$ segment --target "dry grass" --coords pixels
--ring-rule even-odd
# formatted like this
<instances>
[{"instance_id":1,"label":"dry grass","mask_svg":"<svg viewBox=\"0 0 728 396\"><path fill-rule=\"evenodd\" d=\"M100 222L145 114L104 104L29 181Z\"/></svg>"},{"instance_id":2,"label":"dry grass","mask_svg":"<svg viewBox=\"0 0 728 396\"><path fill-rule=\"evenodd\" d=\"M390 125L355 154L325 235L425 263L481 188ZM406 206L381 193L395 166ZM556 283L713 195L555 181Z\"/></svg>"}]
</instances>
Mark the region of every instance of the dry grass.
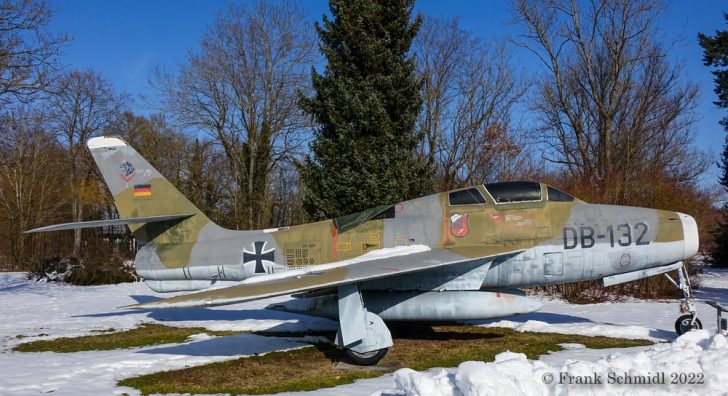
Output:
<instances>
[{"instance_id":1,"label":"dry grass","mask_svg":"<svg viewBox=\"0 0 728 396\"><path fill-rule=\"evenodd\" d=\"M548 352L561 350L558 343L581 343L591 348L606 348L650 345L648 341L540 333L518 333L508 329L484 328L469 326L410 327L393 329L394 346L376 368L341 369L337 362L342 356L332 344L321 344L293 351L271 353L173 371L163 372L122 380L119 385L137 388L146 394L155 393L210 393L255 394L312 390L353 382L357 379L376 377L403 367L423 370L434 367L453 367L466 360L492 361L496 354L507 350L524 353L532 360Z\"/></svg>"},{"instance_id":2,"label":"dry grass","mask_svg":"<svg viewBox=\"0 0 728 396\"><path fill-rule=\"evenodd\" d=\"M19 344L12 349L17 352L75 352L97 350L108 350L148 346L171 343L182 343L192 334L207 333L213 335L225 335L236 334L232 332L213 332L200 327L172 327L150 323L146 323L135 329L117 332L106 332L102 334L69 338L59 338L48 340L41 340Z\"/></svg>"}]
</instances>

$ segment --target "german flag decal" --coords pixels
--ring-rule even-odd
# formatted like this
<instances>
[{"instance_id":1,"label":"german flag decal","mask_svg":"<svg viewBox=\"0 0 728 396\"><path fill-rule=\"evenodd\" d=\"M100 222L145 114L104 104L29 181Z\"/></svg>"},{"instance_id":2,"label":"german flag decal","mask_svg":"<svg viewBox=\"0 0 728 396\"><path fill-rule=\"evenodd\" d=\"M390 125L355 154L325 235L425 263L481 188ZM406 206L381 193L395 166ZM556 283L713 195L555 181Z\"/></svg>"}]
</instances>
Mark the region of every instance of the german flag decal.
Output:
<instances>
[{"instance_id":1,"label":"german flag decal","mask_svg":"<svg viewBox=\"0 0 728 396\"><path fill-rule=\"evenodd\" d=\"M151 196L152 194L152 189L150 184L144 184L140 185L134 185L134 188L133 193L134 197L144 197Z\"/></svg>"}]
</instances>

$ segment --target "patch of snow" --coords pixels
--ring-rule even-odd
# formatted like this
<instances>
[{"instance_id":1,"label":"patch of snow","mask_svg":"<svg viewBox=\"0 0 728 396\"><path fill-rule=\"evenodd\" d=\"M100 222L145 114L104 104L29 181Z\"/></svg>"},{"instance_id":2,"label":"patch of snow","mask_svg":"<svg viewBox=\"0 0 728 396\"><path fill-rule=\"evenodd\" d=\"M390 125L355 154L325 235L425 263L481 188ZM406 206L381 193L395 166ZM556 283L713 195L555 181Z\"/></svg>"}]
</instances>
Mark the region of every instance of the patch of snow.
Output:
<instances>
[{"instance_id":1,"label":"patch of snow","mask_svg":"<svg viewBox=\"0 0 728 396\"><path fill-rule=\"evenodd\" d=\"M289 300L287 296L224 307L150 311L121 310L116 307L161 297L141 282L99 286L80 286L51 282L35 282L27 279L25 273L0 273L0 316L6 320L0 321L0 395L26 395L50 392L61 395L140 393L134 389L117 387L115 382L128 377L204 364L274 351L309 346L299 338L264 337L248 334L212 338L206 334L194 335L184 343L122 350L69 353L18 353L10 350L19 343L52 338L91 335L111 329L118 331L130 329L149 322L182 327L201 327L211 330L304 332L308 330L335 330L338 324L331 320L263 309L269 304Z\"/></svg>"},{"instance_id":2,"label":"patch of snow","mask_svg":"<svg viewBox=\"0 0 728 396\"><path fill-rule=\"evenodd\" d=\"M312 391L287 392L274 394L276 396L339 396L343 395L350 396L383 396L391 394L396 391L392 390L393 374L389 373L376 378L358 380L353 383L329 388L325 388Z\"/></svg>"},{"instance_id":3,"label":"patch of snow","mask_svg":"<svg viewBox=\"0 0 728 396\"><path fill-rule=\"evenodd\" d=\"M32 395L51 392L55 395L104 394L112 394L128 393L136 396L140 392L131 388L117 387L116 382L124 378L167 370L177 369L274 351L301 348L308 345L286 339L243 334L232 336L194 339L181 344L171 344L149 347L107 351L96 351L72 353L53 353L49 352L29 353L5 352L0 360L0 370L3 374L0 384L0 395Z\"/></svg>"},{"instance_id":4,"label":"patch of snow","mask_svg":"<svg viewBox=\"0 0 728 396\"><path fill-rule=\"evenodd\" d=\"M572 361L588 361L595 362L605 357L613 355L615 353L637 352L649 349L652 346L636 346L638 347L616 348L590 349L591 348L571 349L566 349L556 352L550 351L546 354L539 357L539 360L552 366L559 366Z\"/></svg>"},{"instance_id":5,"label":"patch of snow","mask_svg":"<svg viewBox=\"0 0 728 396\"><path fill-rule=\"evenodd\" d=\"M200 333L198 334L194 334L189 336L188 339L190 341L199 341L211 339L216 337L214 336L209 335L206 333Z\"/></svg>"},{"instance_id":6,"label":"patch of snow","mask_svg":"<svg viewBox=\"0 0 728 396\"><path fill-rule=\"evenodd\" d=\"M493 362L463 362L453 373L441 369L419 372L408 369L399 369L394 376L395 391L409 395L557 395L606 393L615 395L626 394L724 394L728 386L728 376L724 374L724 361L728 353L728 341L725 336L704 330L688 332L672 343L655 345L645 350L625 353L616 353L595 362L570 360L560 366L551 366L541 361L528 360L525 354L508 352L499 353Z\"/></svg>"},{"instance_id":7,"label":"patch of snow","mask_svg":"<svg viewBox=\"0 0 728 396\"><path fill-rule=\"evenodd\" d=\"M533 332L584 335L585 336L601 336L630 339L644 339L656 341L662 340L662 338L654 336L652 330L648 328L640 326L624 326L605 324L598 324L590 322L582 323L553 324L535 320L528 320L525 322L517 322L506 320L501 320L490 323L481 325L483 327L496 327L509 328L519 332Z\"/></svg>"},{"instance_id":8,"label":"patch of snow","mask_svg":"<svg viewBox=\"0 0 728 396\"><path fill-rule=\"evenodd\" d=\"M455 375L444 369L436 369L424 373L418 372L408 368L404 368L395 372L393 380L394 384L396 390L400 390L409 395L448 396L452 396L461 394L457 388Z\"/></svg>"},{"instance_id":9,"label":"patch of snow","mask_svg":"<svg viewBox=\"0 0 728 396\"><path fill-rule=\"evenodd\" d=\"M586 348L585 345L578 343L560 343L562 344L557 344L561 347L566 350L569 350L582 349Z\"/></svg>"}]
</instances>

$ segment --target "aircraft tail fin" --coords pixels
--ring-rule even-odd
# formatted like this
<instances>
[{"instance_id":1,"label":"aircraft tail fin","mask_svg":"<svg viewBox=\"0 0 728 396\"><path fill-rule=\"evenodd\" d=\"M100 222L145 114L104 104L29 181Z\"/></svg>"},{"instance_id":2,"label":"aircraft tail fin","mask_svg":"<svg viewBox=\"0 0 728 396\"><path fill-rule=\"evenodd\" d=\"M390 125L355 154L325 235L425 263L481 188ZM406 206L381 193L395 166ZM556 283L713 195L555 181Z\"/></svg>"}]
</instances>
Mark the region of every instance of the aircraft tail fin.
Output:
<instances>
[{"instance_id":1,"label":"aircraft tail fin","mask_svg":"<svg viewBox=\"0 0 728 396\"><path fill-rule=\"evenodd\" d=\"M169 242L176 244L195 243L202 229L212 221L193 204L134 149L119 137L97 137L89 140L87 145L112 195L121 219L164 217L176 217L176 220L138 223L133 221L127 223L137 240L143 243L154 241L158 244Z\"/></svg>"}]
</instances>

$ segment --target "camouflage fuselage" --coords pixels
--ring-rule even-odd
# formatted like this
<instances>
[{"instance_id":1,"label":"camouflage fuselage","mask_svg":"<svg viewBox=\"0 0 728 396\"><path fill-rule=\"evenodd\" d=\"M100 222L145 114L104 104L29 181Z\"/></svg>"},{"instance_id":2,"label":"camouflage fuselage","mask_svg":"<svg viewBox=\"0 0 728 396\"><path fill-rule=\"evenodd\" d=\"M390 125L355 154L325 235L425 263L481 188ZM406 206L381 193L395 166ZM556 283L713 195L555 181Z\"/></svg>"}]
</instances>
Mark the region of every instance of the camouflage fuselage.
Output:
<instances>
[{"instance_id":1,"label":"camouflage fuselage","mask_svg":"<svg viewBox=\"0 0 728 396\"><path fill-rule=\"evenodd\" d=\"M487 203L474 205L449 205L447 192L396 204L393 218L370 220L340 234L332 221L261 231L229 231L207 221L197 233L194 219L186 220L148 242L139 252L137 260L148 264L138 272L153 286L153 280L160 280L158 290L164 284L169 291L197 289L215 283L240 280L248 277L348 259L382 248L416 244L446 249L459 257L476 258L523 248L522 253L484 269L481 288L518 287L561 283L592 279L677 262L695 253L686 251L683 218L675 212L629 207L590 204L577 200L570 202L553 202L547 200L546 187L542 185L542 201L496 204L483 187L478 186ZM398 290L422 290L445 289L444 282L462 274L460 268L445 268L436 271L365 283L363 289ZM460 219L457 229L452 218Z\"/></svg>"},{"instance_id":2,"label":"camouflage fuselage","mask_svg":"<svg viewBox=\"0 0 728 396\"><path fill-rule=\"evenodd\" d=\"M129 224L133 234L142 246L136 257L137 271L152 288L158 291L195 290L256 276L349 259L383 248L410 245L425 245L449 257L452 262L518 251L492 262L473 261L429 271L362 282L362 290L472 290L563 283L591 279L674 263L692 256L697 251L697 228L692 217L675 212L641 208L588 204L543 184L521 182L530 189L522 200L502 200L510 192L501 190L495 199L487 187L482 185L423 197L399 203L373 217L362 217L358 223L349 216L346 224L331 220L296 226L256 231L227 230L216 225L131 147L118 138L98 138L89 142L89 148L113 196L121 218L189 214L186 218L168 222L152 222L141 225ZM346 267L326 273L328 280L345 279L350 275ZM320 277L311 282L326 283Z\"/></svg>"}]
</instances>

